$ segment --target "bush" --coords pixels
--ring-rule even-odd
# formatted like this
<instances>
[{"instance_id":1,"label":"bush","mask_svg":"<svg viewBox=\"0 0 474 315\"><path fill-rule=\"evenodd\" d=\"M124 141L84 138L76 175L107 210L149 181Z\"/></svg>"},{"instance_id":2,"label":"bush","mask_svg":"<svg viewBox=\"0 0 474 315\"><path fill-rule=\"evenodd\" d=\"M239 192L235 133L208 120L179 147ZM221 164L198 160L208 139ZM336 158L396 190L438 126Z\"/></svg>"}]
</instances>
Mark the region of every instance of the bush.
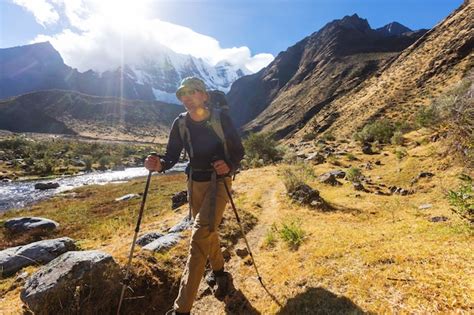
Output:
<instances>
[{"instance_id":1,"label":"bush","mask_svg":"<svg viewBox=\"0 0 474 315\"><path fill-rule=\"evenodd\" d=\"M355 182L359 182L362 180L363 176L359 168L352 167L347 170L345 177L348 181Z\"/></svg>"},{"instance_id":2,"label":"bush","mask_svg":"<svg viewBox=\"0 0 474 315\"><path fill-rule=\"evenodd\" d=\"M396 131L393 135L391 139L391 143L394 144L399 145L403 145L404 141L404 139L401 131Z\"/></svg>"},{"instance_id":3,"label":"bush","mask_svg":"<svg viewBox=\"0 0 474 315\"><path fill-rule=\"evenodd\" d=\"M294 221L282 223L282 227L279 231L280 236L287 244L292 250L296 250L303 241L305 236L305 233L301 227L301 225L299 221L294 220Z\"/></svg>"},{"instance_id":4,"label":"bush","mask_svg":"<svg viewBox=\"0 0 474 315\"><path fill-rule=\"evenodd\" d=\"M378 141L380 143L389 143L395 131L395 126L389 121L384 119L384 120L377 121L364 126L361 131L355 133L353 138L361 143Z\"/></svg>"},{"instance_id":5,"label":"bush","mask_svg":"<svg viewBox=\"0 0 474 315\"><path fill-rule=\"evenodd\" d=\"M329 133L325 133L321 138L322 140L327 141L334 141L336 140L335 136L331 133L327 132Z\"/></svg>"},{"instance_id":6,"label":"bush","mask_svg":"<svg viewBox=\"0 0 474 315\"><path fill-rule=\"evenodd\" d=\"M404 148L397 148L394 153L395 153L397 159L400 160L401 160L407 156L408 154L407 150Z\"/></svg>"},{"instance_id":7,"label":"bush","mask_svg":"<svg viewBox=\"0 0 474 315\"><path fill-rule=\"evenodd\" d=\"M457 190L450 190L447 194L447 198L452 207L453 211L470 222L474 222L474 192L473 181L471 177L467 175L463 174L460 177L462 183Z\"/></svg>"},{"instance_id":8,"label":"bush","mask_svg":"<svg viewBox=\"0 0 474 315\"><path fill-rule=\"evenodd\" d=\"M275 224L272 224L270 228L267 232L265 236L263 246L269 248L273 248L275 245L277 241L277 235L278 230Z\"/></svg>"},{"instance_id":9,"label":"bush","mask_svg":"<svg viewBox=\"0 0 474 315\"><path fill-rule=\"evenodd\" d=\"M283 153L277 146L277 142L273 139L271 134L267 133L252 133L242 142L245 148L247 159L250 165L252 164L251 161L258 160L262 159L264 164L269 164L278 161L282 159Z\"/></svg>"},{"instance_id":10,"label":"bush","mask_svg":"<svg viewBox=\"0 0 474 315\"><path fill-rule=\"evenodd\" d=\"M281 171L282 180L288 193L293 193L297 187L316 177L314 170L311 166L305 163L298 163L298 164L290 166L283 167Z\"/></svg>"},{"instance_id":11,"label":"bush","mask_svg":"<svg viewBox=\"0 0 474 315\"><path fill-rule=\"evenodd\" d=\"M316 138L316 133L314 132L308 132L310 133L305 133L302 138L303 139L301 140L305 142L313 140Z\"/></svg>"},{"instance_id":12,"label":"bush","mask_svg":"<svg viewBox=\"0 0 474 315\"><path fill-rule=\"evenodd\" d=\"M428 106L430 107L424 107L419 110L415 116L415 121L418 127L432 127L436 125L439 120L439 115L440 115L437 109L433 106Z\"/></svg>"}]
</instances>

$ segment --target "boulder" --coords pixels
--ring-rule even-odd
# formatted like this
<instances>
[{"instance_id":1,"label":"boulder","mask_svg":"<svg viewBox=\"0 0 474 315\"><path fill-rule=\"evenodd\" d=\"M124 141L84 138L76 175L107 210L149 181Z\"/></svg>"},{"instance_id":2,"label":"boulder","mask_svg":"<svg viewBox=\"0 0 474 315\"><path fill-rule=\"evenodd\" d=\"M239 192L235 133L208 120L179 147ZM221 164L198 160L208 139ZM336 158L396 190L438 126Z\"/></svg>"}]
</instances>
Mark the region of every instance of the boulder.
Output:
<instances>
[{"instance_id":1,"label":"boulder","mask_svg":"<svg viewBox=\"0 0 474 315\"><path fill-rule=\"evenodd\" d=\"M318 153L311 153L306 159L305 157L305 161L312 162L314 164L321 164L325 162L325 157L322 155Z\"/></svg>"},{"instance_id":2,"label":"boulder","mask_svg":"<svg viewBox=\"0 0 474 315\"><path fill-rule=\"evenodd\" d=\"M60 186L59 183L55 182L49 182L45 183L36 183L34 186L35 189L41 190L54 189L59 187Z\"/></svg>"},{"instance_id":3,"label":"boulder","mask_svg":"<svg viewBox=\"0 0 474 315\"><path fill-rule=\"evenodd\" d=\"M138 245L143 247L152 242L163 236L164 236L164 234L156 232L150 232L138 238L135 243Z\"/></svg>"},{"instance_id":4,"label":"boulder","mask_svg":"<svg viewBox=\"0 0 474 315\"><path fill-rule=\"evenodd\" d=\"M172 196L172 209L175 209L187 203L187 191L185 190L182 191L177 193Z\"/></svg>"},{"instance_id":5,"label":"boulder","mask_svg":"<svg viewBox=\"0 0 474 315\"><path fill-rule=\"evenodd\" d=\"M126 195L125 195L115 199L115 201L124 201L136 198L138 198L141 196L137 194L128 194Z\"/></svg>"},{"instance_id":6,"label":"boulder","mask_svg":"<svg viewBox=\"0 0 474 315\"><path fill-rule=\"evenodd\" d=\"M418 209L423 210L432 208L433 205L431 204L421 204L418 208Z\"/></svg>"},{"instance_id":7,"label":"boulder","mask_svg":"<svg viewBox=\"0 0 474 315\"><path fill-rule=\"evenodd\" d=\"M147 250L157 252L163 252L168 250L173 247L178 243L181 238L180 234L178 233L169 233L155 240L143 247L144 250Z\"/></svg>"},{"instance_id":8,"label":"boulder","mask_svg":"<svg viewBox=\"0 0 474 315\"><path fill-rule=\"evenodd\" d=\"M375 153L372 151L372 147L370 143L365 143L363 144L361 149L362 153L371 155L371 154Z\"/></svg>"},{"instance_id":9,"label":"boulder","mask_svg":"<svg viewBox=\"0 0 474 315\"><path fill-rule=\"evenodd\" d=\"M2 270L2 276L8 276L13 274L24 267L31 265L42 264L47 263L64 253L69 251L78 250L73 240L64 236L63 238L44 240L28 244L28 245L13 247L0 251L0 270Z\"/></svg>"},{"instance_id":10,"label":"boulder","mask_svg":"<svg viewBox=\"0 0 474 315\"><path fill-rule=\"evenodd\" d=\"M244 258L249 255L248 249L245 247L241 248L236 249L236 255L240 257L240 258Z\"/></svg>"},{"instance_id":11,"label":"boulder","mask_svg":"<svg viewBox=\"0 0 474 315\"><path fill-rule=\"evenodd\" d=\"M46 218L38 217L20 217L14 218L8 220L4 223L4 227L6 228L8 232L13 233L21 233L26 232L34 234L40 234L49 232L58 228L59 224L52 220Z\"/></svg>"},{"instance_id":12,"label":"boulder","mask_svg":"<svg viewBox=\"0 0 474 315\"><path fill-rule=\"evenodd\" d=\"M187 214L180 222L168 230L168 233L178 233L183 231L192 227L193 222L192 218L191 220Z\"/></svg>"},{"instance_id":13,"label":"boulder","mask_svg":"<svg viewBox=\"0 0 474 315\"><path fill-rule=\"evenodd\" d=\"M41 268L28 278L20 295L21 299L33 313L38 315L49 314L110 314L116 311L121 286L120 282L121 278L120 268L110 255L99 251L93 250L89 251L71 251L60 256Z\"/></svg>"},{"instance_id":14,"label":"boulder","mask_svg":"<svg viewBox=\"0 0 474 315\"><path fill-rule=\"evenodd\" d=\"M344 171L340 170L332 170L334 171L330 171L329 174L333 175L337 178L341 179L345 178L346 174Z\"/></svg>"},{"instance_id":15,"label":"boulder","mask_svg":"<svg viewBox=\"0 0 474 315\"><path fill-rule=\"evenodd\" d=\"M326 203L320 196L318 191L313 189L306 184L301 184L294 188L294 192L289 193L289 196L294 200L302 204L320 208L324 210L328 208Z\"/></svg>"},{"instance_id":16,"label":"boulder","mask_svg":"<svg viewBox=\"0 0 474 315\"><path fill-rule=\"evenodd\" d=\"M361 184L363 183L357 182L353 182L352 184L355 190L360 191L368 192L367 191L367 189Z\"/></svg>"},{"instance_id":17,"label":"boulder","mask_svg":"<svg viewBox=\"0 0 474 315\"><path fill-rule=\"evenodd\" d=\"M319 182L333 186L339 186L343 184L339 182L333 174L329 173L325 173L318 177Z\"/></svg>"}]
</instances>

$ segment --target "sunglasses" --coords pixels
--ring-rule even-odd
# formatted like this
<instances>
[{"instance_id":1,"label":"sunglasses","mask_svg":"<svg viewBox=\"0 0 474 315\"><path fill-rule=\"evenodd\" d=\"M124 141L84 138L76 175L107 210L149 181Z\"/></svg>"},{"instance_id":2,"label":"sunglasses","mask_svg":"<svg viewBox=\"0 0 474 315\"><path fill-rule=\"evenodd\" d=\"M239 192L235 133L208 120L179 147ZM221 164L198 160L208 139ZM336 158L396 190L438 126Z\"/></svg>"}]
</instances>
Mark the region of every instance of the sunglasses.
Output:
<instances>
[{"instance_id":1,"label":"sunglasses","mask_svg":"<svg viewBox=\"0 0 474 315\"><path fill-rule=\"evenodd\" d=\"M189 96L193 95L197 92L199 91L196 89L183 90L185 89L181 90L177 93L177 97L180 99L181 97L189 95Z\"/></svg>"}]
</instances>

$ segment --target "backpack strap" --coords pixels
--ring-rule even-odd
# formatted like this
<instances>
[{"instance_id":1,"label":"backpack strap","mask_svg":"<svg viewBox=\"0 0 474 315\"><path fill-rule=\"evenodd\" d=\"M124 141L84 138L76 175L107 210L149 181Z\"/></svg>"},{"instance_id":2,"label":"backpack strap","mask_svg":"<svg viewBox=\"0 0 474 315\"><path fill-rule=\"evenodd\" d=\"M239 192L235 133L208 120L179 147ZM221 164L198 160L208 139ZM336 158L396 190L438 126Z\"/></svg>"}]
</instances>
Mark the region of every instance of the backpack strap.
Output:
<instances>
[{"instance_id":1,"label":"backpack strap","mask_svg":"<svg viewBox=\"0 0 474 315\"><path fill-rule=\"evenodd\" d=\"M186 117L187 113L185 112L186 113L181 113L178 117L178 127L181 139L184 145L185 141L187 142L189 149L189 154L190 158L194 158L193 150L191 142L191 138L189 130L186 124Z\"/></svg>"},{"instance_id":2,"label":"backpack strap","mask_svg":"<svg viewBox=\"0 0 474 315\"><path fill-rule=\"evenodd\" d=\"M217 108L213 107L212 110L210 123L212 128L221 141L223 145L225 157L228 161L230 157L230 156L228 151L226 137L225 139L225 134L222 126L221 117L221 110Z\"/></svg>"}]
</instances>

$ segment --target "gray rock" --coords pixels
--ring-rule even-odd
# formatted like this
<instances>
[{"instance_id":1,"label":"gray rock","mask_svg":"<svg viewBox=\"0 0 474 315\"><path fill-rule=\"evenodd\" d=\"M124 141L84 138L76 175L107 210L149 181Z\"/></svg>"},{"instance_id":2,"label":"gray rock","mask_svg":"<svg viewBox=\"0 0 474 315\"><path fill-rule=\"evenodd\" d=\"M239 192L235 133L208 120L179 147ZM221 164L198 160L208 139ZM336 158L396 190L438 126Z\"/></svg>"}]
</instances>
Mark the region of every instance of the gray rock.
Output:
<instances>
[{"instance_id":1,"label":"gray rock","mask_svg":"<svg viewBox=\"0 0 474 315\"><path fill-rule=\"evenodd\" d=\"M156 232L150 232L138 238L135 243L138 245L143 247L152 242L163 236L164 236L164 234Z\"/></svg>"},{"instance_id":2,"label":"gray rock","mask_svg":"<svg viewBox=\"0 0 474 315\"><path fill-rule=\"evenodd\" d=\"M344 171L340 170L332 170L334 171L330 171L329 174L333 175L337 178L341 179L345 177L346 175L346 173Z\"/></svg>"},{"instance_id":3,"label":"gray rock","mask_svg":"<svg viewBox=\"0 0 474 315\"><path fill-rule=\"evenodd\" d=\"M128 194L126 195L125 195L115 199L115 201L124 201L136 198L138 198L141 196L137 194Z\"/></svg>"},{"instance_id":4,"label":"gray rock","mask_svg":"<svg viewBox=\"0 0 474 315\"><path fill-rule=\"evenodd\" d=\"M21 233L25 232L34 233L42 233L51 231L56 229L60 226L58 223L52 220L46 218L36 217L20 217L16 218L10 219L4 223L4 227L11 233Z\"/></svg>"},{"instance_id":5,"label":"gray rock","mask_svg":"<svg viewBox=\"0 0 474 315\"><path fill-rule=\"evenodd\" d=\"M423 204L419 206L418 209L422 210L432 208L432 204Z\"/></svg>"},{"instance_id":6,"label":"gray rock","mask_svg":"<svg viewBox=\"0 0 474 315\"><path fill-rule=\"evenodd\" d=\"M25 303L34 314L109 314L114 312L117 306L120 289L121 272L119 267L110 255L99 251L74 251L63 254L38 270L27 280L20 296L21 300Z\"/></svg>"},{"instance_id":7,"label":"gray rock","mask_svg":"<svg viewBox=\"0 0 474 315\"><path fill-rule=\"evenodd\" d=\"M368 155L375 153L372 150L371 144L369 143L364 143L362 146L361 151L362 149L362 153L366 154L370 154Z\"/></svg>"},{"instance_id":8,"label":"gray rock","mask_svg":"<svg viewBox=\"0 0 474 315\"><path fill-rule=\"evenodd\" d=\"M14 247L0 251L0 270L2 270L1 274L3 277L12 275L13 274L24 267L31 265L47 263L64 253L68 251L76 250L77 248L73 240L69 238L65 237L56 239L46 240L35 242L27 245Z\"/></svg>"},{"instance_id":9,"label":"gray rock","mask_svg":"<svg viewBox=\"0 0 474 315\"><path fill-rule=\"evenodd\" d=\"M306 184L303 184L296 186L293 192L289 193L289 196L294 200L302 204L308 205L319 208L322 210L327 210L331 208L328 205L320 196L318 191L312 188Z\"/></svg>"},{"instance_id":10,"label":"gray rock","mask_svg":"<svg viewBox=\"0 0 474 315\"><path fill-rule=\"evenodd\" d=\"M178 233L191 228L193 223L193 220L188 218L190 217L187 214L180 222L168 230L168 233Z\"/></svg>"},{"instance_id":11,"label":"gray rock","mask_svg":"<svg viewBox=\"0 0 474 315\"><path fill-rule=\"evenodd\" d=\"M433 222L444 222L450 220L447 217L443 216L437 216L430 218L430 221Z\"/></svg>"},{"instance_id":12,"label":"gray rock","mask_svg":"<svg viewBox=\"0 0 474 315\"><path fill-rule=\"evenodd\" d=\"M325 162L325 157L322 155L318 153L311 153L305 160L305 161L312 162L314 164L321 164Z\"/></svg>"},{"instance_id":13,"label":"gray rock","mask_svg":"<svg viewBox=\"0 0 474 315\"><path fill-rule=\"evenodd\" d=\"M172 209L175 209L187 203L187 192L188 191L184 190L180 192L179 192L172 196Z\"/></svg>"},{"instance_id":14,"label":"gray rock","mask_svg":"<svg viewBox=\"0 0 474 315\"><path fill-rule=\"evenodd\" d=\"M245 246L244 248L240 248L236 249L236 255L240 257L240 258L244 258L249 255L248 249Z\"/></svg>"},{"instance_id":15,"label":"gray rock","mask_svg":"<svg viewBox=\"0 0 474 315\"><path fill-rule=\"evenodd\" d=\"M181 237L179 233L169 233L159 238L143 247L144 250L147 250L157 252L163 252L168 250L173 247L178 243L181 238Z\"/></svg>"},{"instance_id":16,"label":"gray rock","mask_svg":"<svg viewBox=\"0 0 474 315\"><path fill-rule=\"evenodd\" d=\"M363 183L357 182L353 182L352 184L355 190L359 191L363 191L367 192L367 189L361 184Z\"/></svg>"},{"instance_id":17,"label":"gray rock","mask_svg":"<svg viewBox=\"0 0 474 315\"><path fill-rule=\"evenodd\" d=\"M329 173L325 173L318 177L319 182L333 186L339 186L343 184L339 182L333 174Z\"/></svg>"},{"instance_id":18,"label":"gray rock","mask_svg":"<svg viewBox=\"0 0 474 315\"><path fill-rule=\"evenodd\" d=\"M55 182L49 182L45 183L36 183L34 186L35 189L41 190L54 189L59 187L60 186L59 183Z\"/></svg>"}]
</instances>

